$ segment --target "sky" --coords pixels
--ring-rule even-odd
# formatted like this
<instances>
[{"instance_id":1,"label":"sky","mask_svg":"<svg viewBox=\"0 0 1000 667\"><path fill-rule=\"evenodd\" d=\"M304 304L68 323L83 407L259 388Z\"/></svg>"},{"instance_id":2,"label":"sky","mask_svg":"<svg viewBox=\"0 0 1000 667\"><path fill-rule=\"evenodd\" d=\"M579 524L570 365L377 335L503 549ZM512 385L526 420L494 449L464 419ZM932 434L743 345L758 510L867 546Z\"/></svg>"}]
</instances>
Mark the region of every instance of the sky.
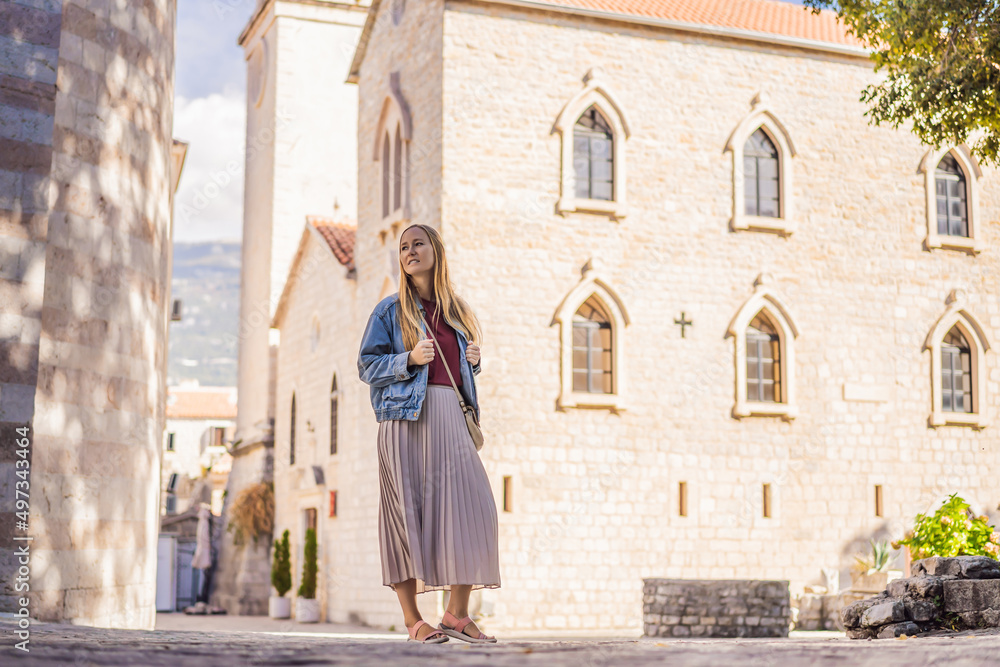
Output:
<instances>
[{"instance_id":1,"label":"sky","mask_svg":"<svg viewBox=\"0 0 1000 667\"><path fill-rule=\"evenodd\" d=\"M174 242L213 241L239 241L242 235L243 181L242 172L235 178L223 178L227 163L234 160L243 167L246 114L245 104L246 67L242 48L236 44L238 36L247 23L256 5L256 0L179 0L177 20L174 125L173 137L190 143L175 202Z\"/></svg>"},{"instance_id":2,"label":"sky","mask_svg":"<svg viewBox=\"0 0 1000 667\"><path fill-rule=\"evenodd\" d=\"M235 42L254 11L257 0L178 0L174 126L174 138L190 143L175 202L174 242L239 241L242 235L243 183L242 171L234 178L225 173L227 164L235 160L242 167L244 159L246 112L245 104L246 69L243 51ZM801 0L780 0L800 5Z\"/></svg>"}]
</instances>

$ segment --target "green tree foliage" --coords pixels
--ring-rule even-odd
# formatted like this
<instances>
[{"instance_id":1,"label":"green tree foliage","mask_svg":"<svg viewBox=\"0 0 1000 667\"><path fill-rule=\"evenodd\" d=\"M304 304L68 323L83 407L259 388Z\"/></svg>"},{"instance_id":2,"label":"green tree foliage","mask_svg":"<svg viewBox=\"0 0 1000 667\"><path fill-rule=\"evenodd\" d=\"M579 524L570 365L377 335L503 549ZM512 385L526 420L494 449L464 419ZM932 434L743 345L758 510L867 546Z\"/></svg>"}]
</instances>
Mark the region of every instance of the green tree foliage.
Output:
<instances>
[{"instance_id":1,"label":"green tree foliage","mask_svg":"<svg viewBox=\"0 0 1000 667\"><path fill-rule=\"evenodd\" d=\"M284 595L292 588L289 536L289 530L286 529L283 533L282 537L275 545L274 559L271 574L271 582L277 592L279 597Z\"/></svg>"},{"instance_id":2,"label":"green tree foliage","mask_svg":"<svg viewBox=\"0 0 1000 667\"><path fill-rule=\"evenodd\" d=\"M869 105L868 115L878 124L888 124L895 128L908 121L912 121L912 130L924 143L936 147L966 142L982 163L1000 165L1000 0L803 0L815 13L825 8L833 9L850 31L871 50L876 72L884 72L884 78L863 90L861 101Z\"/></svg>"},{"instance_id":3,"label":"green tree foliage","mask_svg":"<svg viewBox=\"0 0 1000 667\"><path fill-rule=\"evenodd\" d=\"M318 565L317 560L317 539L315 530L311 528L306 531L305 538L303 571L301 583L298 592L298 596L307 599L315 599L317 580Z\"/></svg>"},{"instance_id":4,"label":"green tree foliage","mask_svg":"<svg viewBox=\"0 0 1000 667\"><path fill-rule=\"evenodd\" d=\"M892 544L893 548L908 546L914 559L918 559L936 556L949 557L966 555L979 556L987 556L997 559L1000 552L1000 536L988 522L988 516L974 517L969 504L956 494L952 494L946 502L931 516L919 513L915 520L914 529L906 534L905 538Z\"/></svg>"}]
</instances>

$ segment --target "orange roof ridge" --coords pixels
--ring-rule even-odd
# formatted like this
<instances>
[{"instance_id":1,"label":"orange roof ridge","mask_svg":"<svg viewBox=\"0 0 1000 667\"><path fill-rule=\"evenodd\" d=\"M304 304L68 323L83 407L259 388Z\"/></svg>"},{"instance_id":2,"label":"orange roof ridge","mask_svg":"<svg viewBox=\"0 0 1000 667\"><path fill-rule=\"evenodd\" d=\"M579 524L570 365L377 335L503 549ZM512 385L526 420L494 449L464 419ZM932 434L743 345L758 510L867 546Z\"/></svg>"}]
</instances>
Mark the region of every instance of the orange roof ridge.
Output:
<instances>
[{"instance_id":1,"label":"orange roof ridge","mask_svg":"<svg viewBox=\"0 0 1000 667\"><path fill-rule=\"evenodd\" d=\"M322 237L328 244L338 261L350 271L355 270L354 259L355 236L357 227L356 221L344 219L338 221L325 216L311 215L307 217L307 221Z\"/></svg>"},{"instance_id":2,"label":"orange roof ridge","mask_svg":"<svg viewBox=\"0 0 1000 667\"><path fill-rule=\"evenodd\" d=\"M817 15L804 6L776 0L534 0L529 4L556 6L562 8L632 16L705 26L711 26L786 36L806 40L858 47L864 46L839 20L835 12L824 10Z\"/></svg>"}]
</instances>

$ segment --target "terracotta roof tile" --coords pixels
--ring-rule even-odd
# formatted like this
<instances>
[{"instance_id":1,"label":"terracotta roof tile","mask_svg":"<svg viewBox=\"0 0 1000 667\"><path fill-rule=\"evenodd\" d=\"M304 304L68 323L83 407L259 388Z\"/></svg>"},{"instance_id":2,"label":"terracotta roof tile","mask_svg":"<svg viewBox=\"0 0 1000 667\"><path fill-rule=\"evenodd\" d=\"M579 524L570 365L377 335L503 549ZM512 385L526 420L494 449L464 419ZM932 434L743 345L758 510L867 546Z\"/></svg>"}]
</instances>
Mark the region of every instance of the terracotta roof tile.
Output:
<instances>
[{"instance_id":1,"label":"terracotta roof tile","mask_svg":"<svg viewBox=\"0 0 1000 667\"><path fill-rule=\"evenodd\" d=\"M356 225L350 221L334 221L333 219L321 216L307 216L307 222L313 226L327 242L338 260L349 270L354 270L354 252Z\"/></svg>"},{"instance_id":2,"label":"terracotta roof tile","mask_svg":"<svg viewBox=\"0 0 1000 667\"><path fill-rule=\"evenodd\" d=\"M166 414L167 419L235 419L237 410L237 390L233 387L168 387Z\"/></svg>"},{"instance_id":3,"label":"terracotta roof tile","mask_svg":"<svg viewBox=\"0 0 1000 667\"><path fill-rule=\"evenodd\" d=\"M800 5L774 0L539 0L543 4L666 20L692 24L732 28L762 33L767 33L836 44L861 47L861 42L847 31L834 12L824 10L818 15Z\"/></svg>"}]
</instances>

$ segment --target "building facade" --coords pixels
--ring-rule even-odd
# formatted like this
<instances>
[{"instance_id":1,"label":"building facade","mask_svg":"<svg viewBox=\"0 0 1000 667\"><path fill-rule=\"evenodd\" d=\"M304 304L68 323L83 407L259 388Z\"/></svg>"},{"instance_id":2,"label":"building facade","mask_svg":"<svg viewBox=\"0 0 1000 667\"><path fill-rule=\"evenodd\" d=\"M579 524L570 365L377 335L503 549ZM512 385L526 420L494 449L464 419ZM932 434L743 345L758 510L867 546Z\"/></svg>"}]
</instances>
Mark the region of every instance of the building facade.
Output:
<instances>
[{"instance_id":1,"label":"building facade","mask_svg":"<svg viewBox=\"0 0 1000 667\"><path fill-rule=\"evenodd\" d=\"M432 224L444 235L453 281L483 322L482 373L477 377L486 444L482 452L500 512L502 588L479 593L475 603L489 631L641 631L643 577L789 579L794 590L824 582L823 569L847 571L871 538L899 538L917 514L957 491L979 511L996 517L1000 364L992 346L1000 333L999 177L997 171L977 164L965 146L926 147L906 131L868 125L859 93L876 79L866 53L838 27L833 16L767 0L706 3L698 15L631 2L426 1L372 3L349 76L358 86L358 213L348 266L308 228L300 244L303 270L294 268L273 322L281 332L275 387L274 451L278 533L319 521L321 577L327 619L399 625L396 596L381 584L377 536L377 429L367 390L354 373L362 331L374 304L396 290L398 234L410 223Z\"/></svg>"}]
</instances>

